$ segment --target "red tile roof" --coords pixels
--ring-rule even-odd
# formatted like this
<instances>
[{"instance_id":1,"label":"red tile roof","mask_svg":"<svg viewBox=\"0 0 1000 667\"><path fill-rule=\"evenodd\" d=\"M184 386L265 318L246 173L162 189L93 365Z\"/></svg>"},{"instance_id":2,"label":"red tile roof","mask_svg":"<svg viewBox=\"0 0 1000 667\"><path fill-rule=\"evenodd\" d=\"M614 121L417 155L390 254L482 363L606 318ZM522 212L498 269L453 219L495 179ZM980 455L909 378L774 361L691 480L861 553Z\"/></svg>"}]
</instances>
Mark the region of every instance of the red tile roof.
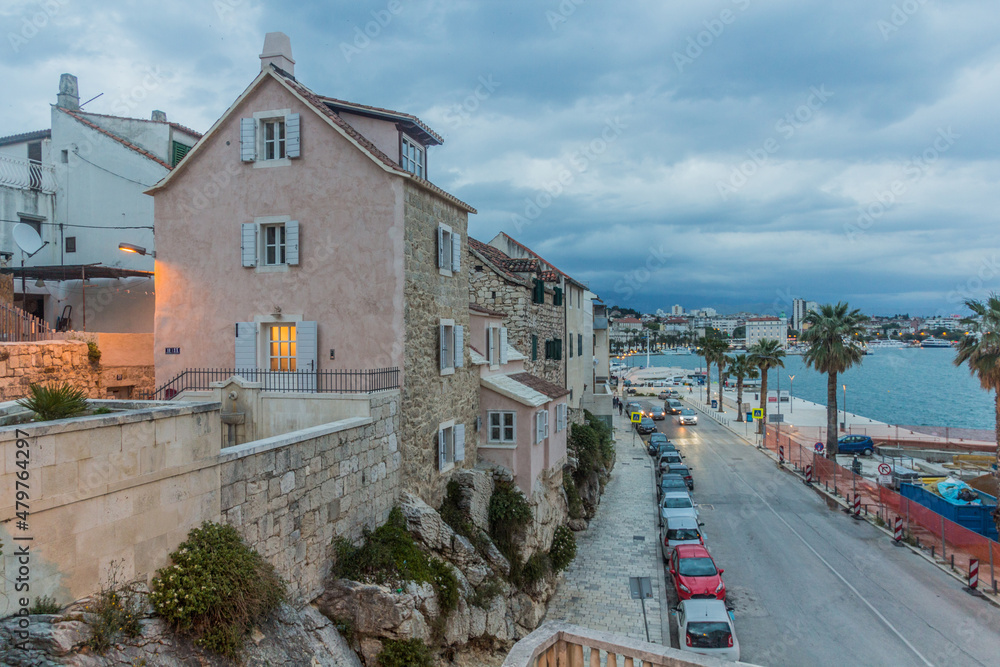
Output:
<instances>
[{"instance_id":1,"label":"red tile roof","mask_svg":"<svg viewBox=\"0 0 1000 667\"><path fill-rule=\"evenodd\" d=\"M641 320L637 318L628 317L622 318L615 320L616 323L635 324L641 324Z\"/></svg>"},{"instance_id":2,"label":"red tile roof","mask_svg":"<svg viewBox=\"0 0 1000 667\"><path fill-rule=\"evenodd\" d=\"M526 372L509 375L510 378L553 399L561 398L571 393L568 389Z\"/></svg>"},{"instance_id":3,"label":"red tile roof","mask_svg":"<svg viewBox=\"0 0 1000 667\"><path fill-rule=\"evenodd\" d=\"M128 148L159 164L169 170L173 167L154 154L103 128L79 114L61 107L53 107L72 117L78 121L107 136Z\"/></svg>"},{"instance_id":4,"label":"red tile roof","mask_svg":"<svg viewBox=\"0 0 1000 667\"><path fill-rule=\"evenodd\" d=\"M564 277L566 280L574 283L581 287L586 288L586 286L559 269L532 250L523 244L517 241L503 231L501 234L511 241L511 242L525 251L534 257L549 265L553 270L556 275ZM554 281L558 278L548 278L543 275L543 279L549 281Z\"/></svg>"},{"instance_id":5,"label":"red tile roof","mask_svg":"<svg viewBox=\"0 0 1000 667\"><path fill-rule=\"evenodd\" d=\"M507 255L498 249L475 239L470 236L468 239L470 250L489 263L502 276L511 281L521 285L525 285L525 279L507 268L507 263L510 259Z\"/></svg>"}]
</instances>

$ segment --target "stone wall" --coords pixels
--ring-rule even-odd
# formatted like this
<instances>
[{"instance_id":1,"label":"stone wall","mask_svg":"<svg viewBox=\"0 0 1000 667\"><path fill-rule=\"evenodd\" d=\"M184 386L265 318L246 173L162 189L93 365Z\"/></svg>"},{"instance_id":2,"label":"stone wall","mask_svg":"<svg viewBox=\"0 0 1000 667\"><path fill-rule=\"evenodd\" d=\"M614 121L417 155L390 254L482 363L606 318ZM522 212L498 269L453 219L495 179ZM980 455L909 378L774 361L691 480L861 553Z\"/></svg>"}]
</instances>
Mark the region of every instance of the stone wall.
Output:
<instances>
[{"instance_id":1,"label":"stone wall","mask_svg":"<svg viewBox=\"0 0 1000 667\"><path fill-rule=\"evenodd\" d=\"M561 386L566 385L566 362L569 352L565 332L565 314L562 306L553 306L554 293L547 289L544 304L532 303L532 291L530 287L510 280L500 275L491 266L469 252L467 270L469 277L469 300L483 307L505 313L504 325L508 328L508 342L528 358L524 362L525 371ZM556 338L563 339L563 360L545 360L545 341ZM538 337L538 360L532 360L532 334Z\"/></svg>"},{"instance_id":2,"label":"stone wall","mask_svg":"<svg viewBox=\"0 0 1000 667\"><path fill-rule=\"evenodd\" d=\"M245 540L273 564L288 583L293 598L309 601L322 593L324 579L328 575L334 538L342 536L357 542L364 527L373 528L383 523L399 497L402 456L398 446L400 392L392 391L370 396L370 418L356 417L221 450L221 509L223 520L239 529Z\"/></svg>"},{"instance_id":3,"label":"stone wall","mask_svg":"<svg viewBox=\"0 0 1000 667\"><path fill-rule=\"evenodd\" d=\"M89 361L87 343L80 341L45 341L28 343L0 343L0 401L18 399L28 395L30 383L45 384L67 382L85 391L89 398L104 398L104 393L101 388L99 364Z\"/></svg>"},{"instance_id":4,"label":"stone wall","mask_svg":"<svg viewBox=\"0 0 1000 667\"><path fill-rule=\"evenodd\" d=\"M455 468L474 467L477 456L477 441L474 425L478 413L479 375L466 354L464 366L451 375L441 375L439 363L439 327L441 319L450 319L469 330L469 287L465 266L468 261L467 213L440 197L407 183L404 188L405 254L404 258L405 278L404 296L405 314L404 386L402 403L401 446L406 465L403 478L403 485L435 507L440 504L451 468L439 470L437 448L438 425L449 420L464 424L466 429L465 460L456 463ZM437 230L439 223L449 225L462 239L462 270L450 276L441 275L437 265Z\"/></svg>"},{"instance_id":5,"label":"stone wall","mask_svg":"<svg viewBox=\"0 0 1000 667\"><path fill-rule=\"evenodd\" d=\"M13 274L0 274L0 304L11 306L13 305Z\"/></svg>"}]
</instances>

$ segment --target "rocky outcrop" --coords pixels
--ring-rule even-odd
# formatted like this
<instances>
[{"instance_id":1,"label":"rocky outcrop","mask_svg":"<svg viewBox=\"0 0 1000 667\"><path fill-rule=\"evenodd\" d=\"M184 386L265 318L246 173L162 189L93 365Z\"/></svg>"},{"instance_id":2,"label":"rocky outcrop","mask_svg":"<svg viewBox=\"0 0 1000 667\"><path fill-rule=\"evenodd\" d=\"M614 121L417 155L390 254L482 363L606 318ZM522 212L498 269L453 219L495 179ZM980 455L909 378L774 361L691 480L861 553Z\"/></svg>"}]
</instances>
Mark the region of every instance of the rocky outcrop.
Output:
<instances>
[{"instance_id":1,"label":"rocky outcrop","mask_svg":"<svg viewBox=\"0 0 1000 667\"><path fill-rule=\"evenodd\" d=\"M85 611L89 601L85 599L71 605L62 614L29 616L26 629L18 626L21 619L13 617L0 621L0 664L11 667L132 667L136 665L163 667L212 667L232 664L220 657L197 648L187 638L178 636L160 619L147 617L141 621L141 634L134 638L124 638L104 655L95 654L87 647L93 615ZM247 667L360 667L360 662L338 633L332 622L310 605L298 610L283 605L270 620L254 631L243 653ZM27 630L29 639L23 643L18 632Z\"/></svg>"}]
</instances>

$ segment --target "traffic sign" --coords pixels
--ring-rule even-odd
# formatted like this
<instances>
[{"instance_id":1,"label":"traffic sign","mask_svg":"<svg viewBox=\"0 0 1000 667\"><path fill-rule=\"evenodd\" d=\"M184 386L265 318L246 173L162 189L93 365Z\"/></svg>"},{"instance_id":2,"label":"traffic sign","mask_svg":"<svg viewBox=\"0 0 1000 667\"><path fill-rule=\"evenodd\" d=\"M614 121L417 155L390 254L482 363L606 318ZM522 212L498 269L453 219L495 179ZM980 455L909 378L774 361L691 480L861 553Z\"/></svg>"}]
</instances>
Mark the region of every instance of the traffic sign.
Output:
<instances>
[{"instance_id":1,"label":"traffic sign","mask_svg":"<svg viewBox=\"0 0 1000 667\"><path fill-rule=\"evenodd\" d=\"M824 449L824 446L822 442L816 442L814 446L814 450L818 453L822 453Z\"/></svg>"},{"instance_id":2,"label":"traffic sign","mask_svg":"<svg viewBox=\"0 0 1000 667\"><path fill-rule=\"evenodd\" d=\"M885 463L881 463L878 467L878 472L882 475L891 475L892 470L890 466Z\"/></svg>"},{"instance_id":3,"label":"traffic sign","mask_svg":"<svg viewBox=\"0 0 1000 667\"><path fill-rule=\"evenodd\" d=\"M753 418L756 419L762 419L763 417L763 410L759 408L754 408L753 411Z\"/></svg>"},{"instance_id":4,"label":"traffic sign","mask_svg":"<svg viewBox=\"0 0 1000 667\"><path fill-rule=\"evenodd\" d=\"M638 412L635 412L631 413L631 422L634 423L640 423L642 418L642 413L637 411Z\"/></svg>"}]
</instances>

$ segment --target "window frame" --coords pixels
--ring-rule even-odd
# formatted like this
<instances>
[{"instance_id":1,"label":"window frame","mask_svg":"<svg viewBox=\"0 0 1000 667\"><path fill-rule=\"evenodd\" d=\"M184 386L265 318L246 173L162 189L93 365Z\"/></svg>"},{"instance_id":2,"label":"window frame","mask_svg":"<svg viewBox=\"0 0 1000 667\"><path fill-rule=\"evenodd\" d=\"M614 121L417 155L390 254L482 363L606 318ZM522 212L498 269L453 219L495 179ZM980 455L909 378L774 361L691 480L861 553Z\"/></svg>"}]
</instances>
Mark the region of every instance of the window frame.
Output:
<instances>
[{"instance_id":1,"label":"window frame","mask_svg":"<svg viewBox=\"0 0 1000 667\"><path fill-rule=\"evenodd\" d=\"M286 166L291 166L292 158L288 157L288 143L287 118L293 114L290 108L276 109L254 112L252 117L254 122L255 145L254 149L255 153L253 163L254 168L266 168ZM266 158L266 123L281 122L283 129L283 137L281 141L283 148L284 157Z\"/></svg>"},{"instance_id":2,"label":"window frame","mask_svg":"<svg viewBox=\"0 0 1000 667\"><path fill-rule=\"evenodd\" d=\"M266 361L265 370L277 372L296 372L298 352L297 345L297 322L276 321L265 324L266 331L265 340L266 347L264 354ZM290 334L288 340L274 339L272 332L281 330L288 329ZM281 354L281 348L283 344L288 346L288 354ZM276 357L272 352L274 344L279 346L279 352ZM287 368L281 368L281 360L288 360ZM278 368L273 367L276 359L278 363Z\"/></svg>"},{"instance_id":3,"label":"window frame","mask_svg":"<svg viewBox=\"0 0 1000 667\"><path fill-rule=\"evenodd\" d=\"M285 222L271 222L259 224L260 234L260 238L259 243L261 248L259 265L267 268L283 266L288 266L287 261L287 231ZM276 230L280 231L280 240L276 236L273 246L269 243L268 234L271 230ZM275 261L272 262L268 261L268 251L274 249Z\"/></svg>"},{"instance_id":4,"label":"window frame","mask_svg":"<svg viewBox=\"0 0 1000 667\"><path fill-rule=\"evenodd\" d=\"M68 253L77 253L77 236L68 236L64 238L65 252Z\"/></svg>"},{"instance_id":5,"label":"window frame","mask_svg":"<svg viewBox=\"0 0 1000 667\"><path fill-rule=\"evenodd\" d=\"M400 166L406 171L423 180L427 180L426 149L422 144L408 135L400 132Z\"/></svg>"},{"instance_id":6,"label":"window frame","mask_svg":"<svg viewBox=\"0 0 1000 667\"><path fill-rule=\"evenodd\" d=\"M455 455L455 434L456 420L452 419L439 424L437 429L438 437L445 437L444 456L439 461L439 473L443 473L452 469L456 466ZM440 449L440 441L437 444Z\"/></svg>"},{"instance_id":7,"label":"window frame","mask_svg":"<svg viewBox=\"0 0 1000 667\"><path fill-rule=\"evenodd\" d=\"M263 155L259 158L264 161L272 161L286 158L287 138L284 116L279 117L260 120ZM269 137L268 135L271 128L275 130L271 133L276 136Z\"/></svg>"},{"instance_id":8,"label":"window frame","mask_svg":"<svg viewBox=\"0 0 1000 667\"><path fill-rule=\"evenodd\" d=\"M487 411L487 442L493 444L504 444L508 445L517 443L517 411L493 410ZM498 429L498 437L494 438L493 433L494 429ZM493 421L494 417L499 418L499 423L494 425ZM510 425L505 423L507 417L510 417ZM510 430L510 437L505 436L508 429Z\"/></svg>"}]
</instances>

